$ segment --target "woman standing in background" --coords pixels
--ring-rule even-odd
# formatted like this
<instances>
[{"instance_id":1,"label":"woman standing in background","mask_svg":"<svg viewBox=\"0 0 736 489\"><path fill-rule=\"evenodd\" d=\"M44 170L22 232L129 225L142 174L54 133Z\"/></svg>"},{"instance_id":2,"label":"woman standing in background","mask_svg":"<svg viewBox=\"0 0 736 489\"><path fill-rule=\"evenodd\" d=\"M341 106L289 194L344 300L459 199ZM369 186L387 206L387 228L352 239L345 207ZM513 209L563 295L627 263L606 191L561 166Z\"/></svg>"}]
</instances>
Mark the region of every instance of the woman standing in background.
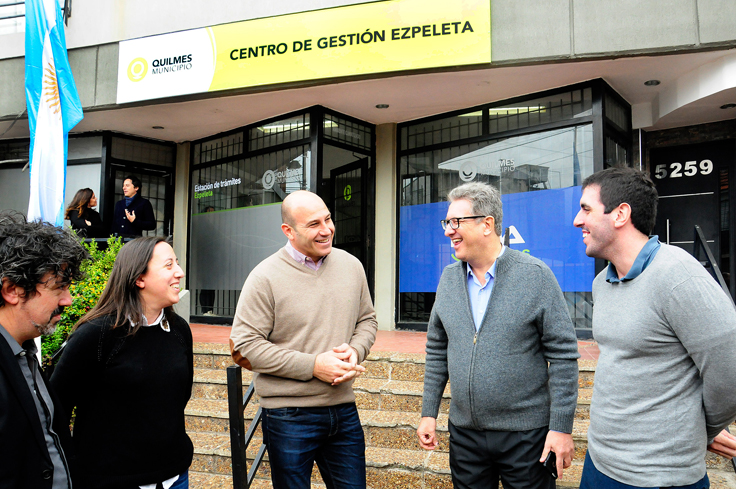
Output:
<instances>
[{"instance_id":1,"label":"woman standing in background","mask_svg":"<svg viewBox=\"0 0 736 489\"><path fill-rule=\"evenodd\" d=\"M102 238L106 235L101 218L98 212L93 209L97 204L97 200L93 191L88 188L83 188L76 193L65 214L65 219L70 220L72 229L76 231L79 236L87 238Z\"/></svg>"}]
</instances>

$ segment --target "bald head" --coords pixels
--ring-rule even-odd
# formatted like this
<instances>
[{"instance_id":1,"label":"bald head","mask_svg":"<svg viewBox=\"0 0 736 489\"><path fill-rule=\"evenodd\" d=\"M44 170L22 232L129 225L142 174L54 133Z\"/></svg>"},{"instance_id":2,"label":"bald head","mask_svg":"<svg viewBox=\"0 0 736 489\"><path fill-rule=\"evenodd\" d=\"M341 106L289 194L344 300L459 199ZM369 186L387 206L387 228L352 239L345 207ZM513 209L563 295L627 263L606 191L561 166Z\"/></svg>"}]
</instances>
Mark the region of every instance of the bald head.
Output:
<instances>
[{"instance_id":1,"label":"bald head","mask_svg":"<svg viewBox=\"0 0 736 489\"><path fill-rule=\"evenodd\" d=\"M282 230L296 250L316 261L330 253L335 230L329 210L322 199L314 193L306 191L297 191L288 195L282 203Z\"/></svg>"},{"instance_id":2,"label":"bald head","mask_svg":"<svg viewBox=\"0 0 736 489\"><path fill-rule=\"evenodd\" d=\"M292 227L295 227L295 213L298 208L327 208L323 200L317 195L311 192L303 190L299 190L287 195L282 204L281 212L282 222Z\"/></svg>"}]
</instances>

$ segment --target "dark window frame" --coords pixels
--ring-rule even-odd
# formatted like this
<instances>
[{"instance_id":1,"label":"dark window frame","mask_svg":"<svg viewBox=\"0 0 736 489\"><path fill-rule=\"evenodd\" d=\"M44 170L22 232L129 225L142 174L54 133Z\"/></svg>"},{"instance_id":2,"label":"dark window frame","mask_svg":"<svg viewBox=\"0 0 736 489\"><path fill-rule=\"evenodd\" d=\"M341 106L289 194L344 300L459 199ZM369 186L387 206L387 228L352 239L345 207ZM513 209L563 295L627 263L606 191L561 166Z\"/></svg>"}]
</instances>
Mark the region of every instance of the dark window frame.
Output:
<instances>
[{"instance_id":1,"label":"dark window frame","mask_svg":"<svg viewBox=\"0 0 736 489\"><path fill-rule=\"evenodd\" d=\"M397 177L396 200L396 226L394 231L396 252L394 319L397 329L404 329L426 331L427 323L401 321L401 303L399 287L400 262L399 262L401 198L401 165L403 157L462 145L543 132L561 128L592 124L593 128L593 172L604 169L606 150L606 137L610 137L626 148L626 166L632 166L632 145L631 134L634 130L623 131L605 116L605 95L610 96L627 110L628 126L632 128L631 105L601 78L584 82L526 95L452 111L398 124L397 129L396 173ZM530 101L586 88L592 89L592 108L591 115L578 117L500 132L491 133L489 125L489 109ZM407 127L470 113L477 111L482 112L482 136L454 140L442 143L408 149L402 148L403 139L402 130ZM606 265L603 259L595 259L595 274L599 273Z\"/></svg>"}]
</instances>

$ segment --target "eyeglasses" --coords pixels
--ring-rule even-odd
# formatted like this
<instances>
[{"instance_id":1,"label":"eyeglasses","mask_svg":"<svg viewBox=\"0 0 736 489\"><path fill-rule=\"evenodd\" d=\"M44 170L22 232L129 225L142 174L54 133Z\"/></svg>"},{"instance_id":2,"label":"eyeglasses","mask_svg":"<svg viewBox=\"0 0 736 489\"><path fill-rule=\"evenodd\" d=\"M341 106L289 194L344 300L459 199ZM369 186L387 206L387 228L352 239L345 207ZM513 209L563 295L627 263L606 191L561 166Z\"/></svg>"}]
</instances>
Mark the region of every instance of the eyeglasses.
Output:
<instances>
[{"instance_id":1,"label":"eyeglasses","mask_svg":"<svg viewBox=\"0 0 736 489\"><path fill-rule=\"evenodd\" d=\"M469 216L465 217L453 218L446 220L440 220L443 230L447 229L448 225L454 230L458 229L461 221L471 219L484 218L487 216Z\"/></svg>"}]
</instances>

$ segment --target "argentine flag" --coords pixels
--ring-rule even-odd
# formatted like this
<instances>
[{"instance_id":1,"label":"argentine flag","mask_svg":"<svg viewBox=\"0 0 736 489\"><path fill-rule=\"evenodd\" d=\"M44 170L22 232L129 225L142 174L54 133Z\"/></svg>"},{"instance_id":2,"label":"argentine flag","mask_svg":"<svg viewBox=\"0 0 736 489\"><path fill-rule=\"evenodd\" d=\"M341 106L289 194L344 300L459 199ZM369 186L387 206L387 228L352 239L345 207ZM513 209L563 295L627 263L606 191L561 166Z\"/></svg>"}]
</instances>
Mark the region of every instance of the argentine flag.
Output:
<instances>
[{"instance_id":1,"label":"argentine flag","mask_svg":"<svg viewBox=\"0 0 736 489\"><path fill-rule=\"evenodd\" d=\"M40 219L59 226L63 224L68 132L83 118L81 105L68 61L63 25L62 10L57 0L25 0L26 31L25 36L25 77L26 99L31 139L30 150L30 198L28 212L28 221Z\"/></svg>"}]
</instances>

